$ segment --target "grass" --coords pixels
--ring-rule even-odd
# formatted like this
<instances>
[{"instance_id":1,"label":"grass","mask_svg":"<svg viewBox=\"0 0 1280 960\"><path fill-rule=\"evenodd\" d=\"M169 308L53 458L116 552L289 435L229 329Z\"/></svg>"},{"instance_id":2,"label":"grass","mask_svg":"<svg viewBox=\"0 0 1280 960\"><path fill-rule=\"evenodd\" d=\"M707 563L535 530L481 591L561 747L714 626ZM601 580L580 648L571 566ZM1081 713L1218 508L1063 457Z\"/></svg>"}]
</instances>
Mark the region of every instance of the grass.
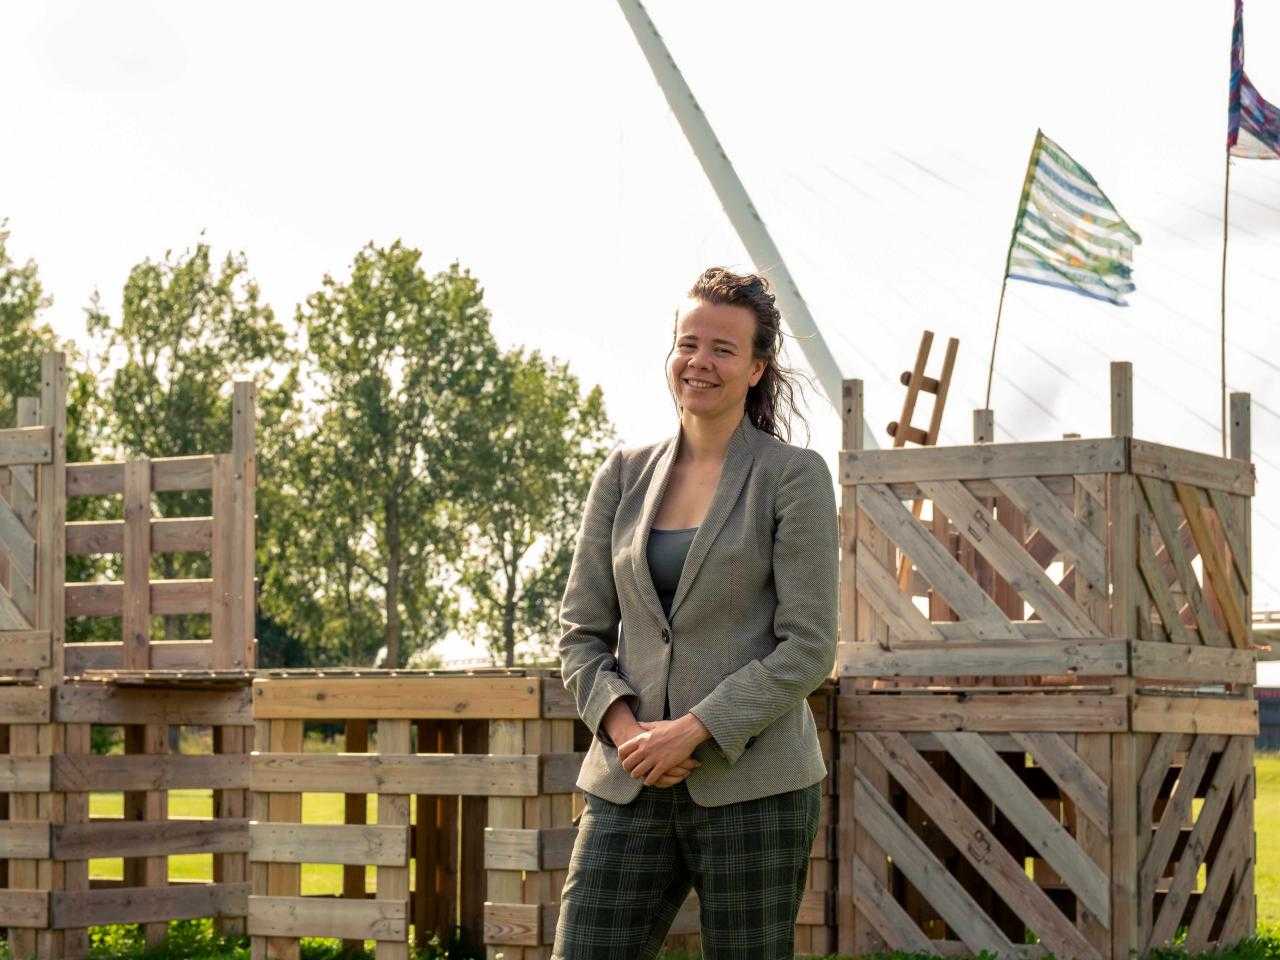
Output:
<instances>
[{"instance_id":1,"label":"grass","mask_svg":"<svg viewBox=\"0 0 1280 960\"><path fill-rule=\"evenodd\" d=\"M1256 887L1260 935L1219 956L1226 960L1280 960L1280 753L1259 753L1256 758L1257 789L1256 812L1257 856ZM97 928L92 933L94 960L249 960L247 942L225 942L214 936L209 921L185 921L172 924L169 940L160 950L147 952L135 926ZM175 790L169 792L169 815L174 818L207 818L212 816L212 794L206 790ZM341 866L309 863L302 868L302 893L308 895L341 893ZM344 798L341 794L304 794L303 820L312 823L342 823ZM212 855L175 855L169 858L169 875L175 879L210 881L212 873ZM121 817L123 810L123 794L92 794L89 813L94 817ZM303 940L302 960L338 960L337 941ZM432 943L419 953L419 960L459 960L468 955L457 946ZM122 861L118 859L91 860L90 873L92 878L119 879L122 875ZM663 955L663 960L698 960L698 956L672 952ZM1153 953L1155 959L1186 956L1180 950ZM370 797L367 822L376 824L376 805ZM918 960L906 954L892 954L890 960ZM375 872L369 867L368 882L372 888ZM7 951L0 948L0 960L9 960Z\"/></svg>"}]
</instances>

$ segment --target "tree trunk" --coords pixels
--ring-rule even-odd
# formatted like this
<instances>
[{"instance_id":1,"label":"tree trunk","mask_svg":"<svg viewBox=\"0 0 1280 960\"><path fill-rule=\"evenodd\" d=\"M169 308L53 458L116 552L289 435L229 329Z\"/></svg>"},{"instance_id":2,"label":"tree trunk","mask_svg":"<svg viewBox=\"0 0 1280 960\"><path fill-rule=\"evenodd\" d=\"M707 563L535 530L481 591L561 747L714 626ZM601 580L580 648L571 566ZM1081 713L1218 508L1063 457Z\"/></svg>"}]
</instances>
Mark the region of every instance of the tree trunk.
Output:
<instances>
[{"instance_id":1,"label":"tree trunk","mask_svg":"<svg viewBox=\"0 0 1280 960\"><path fill-rule=\"evenodd\" d=\"M514 652L515 638L514 624L516 612L516 578L514 568L506 570L507 578L503 609L503 640L506 656L506 666L510 669L514 664Z\"/></svg>"},{"instance_id":2,"label":"tree trunk","mask_svg":"<svg viewBox=\"0 0 1280 960\"><path fill-rule=\"evenodd\" d=\"M392 669L399 668L399 654L401 626L398 602L401 550L398 508L398 500L392 495L385 503L387 553L386 608L386 633L385 638L387 650L386 667Z\"/></svg>"}]
</instances>

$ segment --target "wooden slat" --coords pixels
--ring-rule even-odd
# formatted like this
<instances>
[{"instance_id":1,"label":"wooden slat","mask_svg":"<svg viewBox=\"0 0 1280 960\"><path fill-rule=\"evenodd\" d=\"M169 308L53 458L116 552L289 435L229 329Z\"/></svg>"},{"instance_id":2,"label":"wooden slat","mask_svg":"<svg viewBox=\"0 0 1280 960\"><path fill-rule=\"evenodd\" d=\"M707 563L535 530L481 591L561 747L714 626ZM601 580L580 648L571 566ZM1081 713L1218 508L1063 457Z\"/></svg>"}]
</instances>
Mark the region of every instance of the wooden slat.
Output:
<instances>
[{"instance_id":1,"label":"wooden slat","mask_svg":"<svg viewBox=\"0 0 1280 960\"><path fill-rule=\"evenodd\" d=\"M11 571L21 576L30 584L34 581L35 573L36 541L23 522L5 499L0 498L0 549L7 553Z\"/></svg>"},{"instance_id":2,"label":"wooden slat","mask_svg":"<svg viewBox=\"0 0 1280 960\"><path fill-rule=\"evenodd\" d=\"M541 678L490 676L440 677L365 678L335 677L288 679L267 678L254 681L254 716L259 719L424 719L439 718L452 719L539 718Z\"/></svg>"},{"instance_id":3,"label":"wooden slat","mask_svg":"<svg viewBox=\"0 0 1280 960\"><path fill-rule=\"evenodd\" d=\"M213 508L217 524L213 542L211 562L213 577L211 624L213 663L214 669L244 669L246 661L243 632L235 627L241 614L246 588L252 595L252 585L243 583L242 568L237 562L237 483L231 455L216 456L213 486Z\"/></svg>"},{"instance_id":4,"label":"wooden slat","mask_svg":"<svg viewBox=\"0 0 1280 960\"><path fill-rule=\"evenodd\" d=\"M930 649L907 648L884 650L872 644L849 644L841 651L840 674L846 676L897 677L908 676L934 676L1057 675L1078 674L1092 676L1125 675L1128 671L1127 647L1123 642L1065 642L1059 641L1006 644L993 641L980 644L952 644Z\"/></svg>"},{"instance_id":5,"label":"wooden slat","mask_svg":"<svg viewBox=\"0 0 1280 960\"><path fill-rule=\"evenodd\" d=\"M124 487L124 522L123 581L121 601L123 666L128 669L146 669L151 666L149 652L151 624L150 564L151 558L150 527L151 515L150 462L145 460L126 463Z\"/></svg>"},{"instance_id":6,"label":"wooden slat","mask_svg":"<svg viewBox=\"0 0 1280 960\"><path fill-rule=\"evenodd\" d=\"M36 670L48 667L51 662L51 638L48 630L26 630L24 631L0 631L0 670L18 670L27 669Z\"/></svg>"},{"instance_id":7,"label":"wooden slat","mask_svg":"<svg viewBox=\"0 0 1280 960\"><path fill-rule=\"evenodd\" d=\"M1220 553L1203 515L1200 495L1196 489L1183 483L1175 483L1174 488L1199 552L1206 580L1214 586L1216 598L1225 618L1231 638L1236 648L1245 649L1251 647L1250 629L1237 602L1233 578L1223 566Z\"/></svg>"},{"instance_id":8,"label":"wooden slat","mask_svg":"<svg viewBox=\"0 0 1280 960\"><path fill-rule=\"evenodd\" d=\"M1124 438L1085 439L1001 444L987 443L970 446L906 448L887 450L843 450L840 459L841 483L846 484L879 484L928 480L963 480L1034 476L1117 473L1128 470L1128 449Z\"/></svg>"},{"instance_id":9,"label":"wooden slat","mask_svg":"<svg viewBox=\"0 0 1280 960\"><path fill-rule=\"evenodd\" d=\"M0 825L0 859L44 859L50 856L50 824L42 821L2 821Z\"/></svg>"},{"instance_id":10,"label":"wooden slat","mask_svg":"<svg viewBox=\"0 0 1280 960\"><path fill-rule=\"evenodd\" d=\"M376 884L377 898L404 905L407 910L411 887L407 858L402 865L380 865L376 867ZM387 826L401 826L404 832L403 847L407 851L410 816L410 791L395 793L384 787L377 797L377 815L379 824ZM412 752L410 721L382 719L378 723L376 745L380 756L402 756ZM375 950L376 960L408 960L407 932L401 937L378 939Z\"/></svg>"},{"instance_id":11,"label":"wooden slat","mask_svg":"<svg viewBox=\"0 0 1280 960\"><path fill-rule=\"evenodd\" d=\"M255 631L256 615L255 544L257 459L256 454L256 387L252 379L234 381L232 400L232 456L234 488L228 520L232 529L226 544L228 548L227 572L231 593L228 609L229 648L237 651L231 662L240 662L251 669L256 663Z\"/></svg>"},{"instance_id":12,"label":"wooden slat","mask_svg":"<svg viewBox=\"0 0 1280 960\"><path fill-rule=\"evenodd\" d=\"M1022 864L1011 856L997 837L977 818L934 769L898 734L861 734L859 738L877 757L909 795L996 892L1027 924L1047 947L1058 956L1097 958L1098 953L1038 886L1028 877Z\"/></svg>"},{"instance_id":13,"label":"wooden slat","mask_svg":"<svg viewBox=\"0 0 1280 960\"><path fill-rule=\"evenodd\" d=\"M273 720L266 723L267 733L260 742L255 734L255 742L273 753L288 754L301 754L304 742L304 723L299 720ZM260 821L302 823L302 796L298 785L269 795L266 801L266 816L253 816ZM301 894L301 866L297 864L266 863L266 892L268 896L296 898ZM265 945L265 955L294 960L301 954L298 939L268 936ZM254 926L250 918L250 931Z\"/></svg>"},{"instance_id":14,"label":"wooden slat","mask_svg":"<svg viewBox=\"0 0 1280 960\"><path fill-rule=\"evenodd\" d=\"M890 893L882 887L868 868L856 857L852 859L853 898L861 914L871 921L880 935L892 949L910 953L931 954L932 948L929 939Z\"/></svg>"},{"instance_id":15,"label":"wooden slat","mask_svg":"<svg viewBox=\"0 0 1280 960\"><path fill-rule=\"evenodd\" d=\"M1207 488L1215 488L1229 493L1253 496L1255 484L1253 465L1247 461L1228 459L1170 446L1134 439L1131 446L1132 472L1144 478L1154 478L1164 481L1188 483Z\"/></svg>"},{"instance_id":16,"label":"wooden slat","mask_svg":"<svg viewBox=\"0 0 1280 960\"><path fill-rule=\"evenodd\" d=\"M1132 646L1132 675L1140 680L1163 680L1192 682L1205 684L1228 683L1252 684L1256 678L1256 656L1252 650L1184 645L1160 642L1135 642Z\"/></svg>"},{"instance_id":17,"label":"wooden slat","mask_svg":"<svg viewBox=\"0 0 1280 960\"><path fill-rule=\"evenodd\" d=\"M577 827L553 827L537 829L486 828L484 836L484 861L486 869L535 871L563 869L568 866L577 833ZM815 840L815 849L822 844L823 838L819 835Z\"/></svg>"},{"instance_id":18,"label":"wooden slat","mask_svg":"<svg viewBox=\"0 0 1280 960\"><path fill-rule=\"evenodd\" d=\"M31 629L33 622L18 605L8 591L0 585L0 630L8 630L23 631Z\"/></svg>"},{"instance_id":19,"label":"wooden slat","mask_svg":"<svg viewBox=\"0 0 1280 960\"><path fill-rule=\"evenodd\" d=\"M155 641L150 644L151 669L158 670L209 669L212 662L212 643L207 640L186 640L182 641ZM67 676L77 676L91 670L123 669L123 643L116 642L87 642L68 644L64 647Z\"/></svg>"},{"instance_id":20,"label":"wooden slat","mask_svg":"<svg viewBox=\"0 0 1280 960\"><path fill-rule=\"evenodd\" d=\"M1140 574L1150 596L1160 614L1161 620L1173 643L1183 645L1200 644L1200 637L1192 634L1183 620L1177 605L1169 591L1169 584L1155 555L1149 536L1148 514L1146 510L1138 510L1138 528L1137 558Z\"/></svg>"},{"instance_id":21,"label":"wooden slat","mask_svg":"<svg viewBox=\"0 0 1280 960\"><path fill-rule=\"evenodd\" d=\"M182 457L156 458L151 460L151 489L157 492L210 489L212 484L213 455L195 455ZM73 497L123 493L125 463L121 462L82 462L66 464L66 496Z\"/></svg>"},{"instance_id":22,"label":"wooden slat","mask_svg":"<svg viewBox=\"0 0 1280 960\"><path fill-rule=\"evenodd\" d=\"M41 890L0 889L0 917L4 917L4 925L11 928L34 929L46 929L49 925L49 891Z\"/></svg>"},{"instance_id":23,"label":"wooden slat","mask_svg":"<svg viewBox=\"0 0 1280 960\"><path fill-rule=\"evenodd\" d=\"M53 439L51 428L47 425L0 429L0 466L5 466L50 463L52 459Z\"/></svg>"},{"instance_id":24,"label":"wooden slat","mask_svg":"<svg viewBox=\"0 0 1280 960\"><path fill-rule=\"evenodd\" d=\"M1127 729L1128 712L1126 698L1113 696L1033 693L1029 694L935 694L929 697L895 696L880 694L840 695L838 709L840 730L913 731L964 730L984 732L1037 731L1066 732L1119 732Z\"/></svg>"},{"instance_id":25,"label":"wooden slat","mask_svg":"<svg viewBox=\"0 0 1280 960\"><path fill-rule=\"evenodd\" d=\"M1156 882L1164 873L1180 831L1192 811L1192 804L1212 754L1221 750L1225 744L1222 736L1199 736L1195 741L1180 772L1172 794L1152 837L1140 867L1138 879L1140 895L1144 897L1151 896L1154 891Z\"/></svg>"},{"instance_id":26,"label":"wooden slat","mask_svg":"<svg viewBox=\"0 0 1280 960\"><path fill-rule=\"evenodd\" d=\"M860 771L855 770L854 801L855 817L875 835L895 864L945 921L975 953L988 949L998 957L1013 957L1015 951L1013 945L931 851L902 820Z\"/></svg>"},{"instance_id":27,"label":"wooden slat","mask_svg":"<svg viewBox=\"0 0 1280 960\"><path fill-rule=\"evenodd\" d=\"M41 793L51 791L51 759L48 755L40 756L9 755L0 755L0 792L11 793ZM16 819L23 819L11 810L10 816Z\"/></svg>"},{"instance_id":28,"label":"wooden slat","mask_svg":"<svg viewBox=\"0 0 1280 960\"><path fill-rule=\"evenodd\" d=\"M971 628L978 639L1017 639L1020 635L1001 610L921 523L882 485L869 484L858 488L859 507L889 539L898 544L934 588Z\"/></svg>"},{"instance_id":29,"label":"wooden slat","mask_svg":"<svg viewBox=\"0 0 1280 960\"><path fill-rule=\"evenodd\" d=\"M327 863L382 866L405 866L409 859L409 832L406 826L376 825L262 823L254 822L249 825L249 860L288 863Z\"/></svg>"},{"instance_id":30,"label":"wooden slat","mask_svg":"<svg viewBox=\"0 0 1280 960\"><path fill-rule=\"evenodd\" d=\"M1213 923L1229 890L1233 890L1238 898L1240 891L1240 878L1253 867L1253 825L1248 823L1246 805L1238 800L1231 809L1222 845L1209 869L1205 887L1196 905L1186 931L1185 946L1188 953L1193 955L1206 950ZM1252 778L1245 781L1241 797L1252 788Z\"/></svg>"},{"instance_id":31,"label":"wooden slat","mask_svg":"<svg viewBox=\"0 0 1280 960\"><path fill-rule=\"evenodd\" d=\"M992 521L987 511L961 484L954 482L920 482L921 490L946 512L962 536L970 542L1019 595L1026 599L1045 622L1062 637L1101 637L1103 633L1078 604L1061 590L1029 556L1014 537L1001 525Z\"/></svg>"},{"instance_id":32,"label":"wooden slat","mask_svg":"<svg viewBox=\"0 0 1280 960\"><path fill-rule=\"evenodd\" d=\"M1028 519L1056 545L1059 551L1070 555L1091 583L1102 584L1106 582L1106 561L1104 544L1087 528L1081 525L1071 510L1036 477L996 479L996 485Z\"/></svg>"},{"instance_id":33,"label":"wooden slat","mask_svg":"<svg viewBox=\"0 0 1280 960\"><path fill-rule=\"evenodd\" d=\"M1003 813L1070 887L1082 904L1105 926L1110 921L1109 882L1106 873L1088 858L1057 820L1052 817L1041 803L980 736L970 733L939 732L937 737L966 772L992 799Z\"/></svg>"},{"instance_id":34,"label":"wooden slat","mask_svg":"<svg viewBox=\"0 0 1280 960\"><path fill-rule=\"evenodd\" d=\"M858 593L872 604L885 620L893 637L922 642L943 642L943 637L933 625L900 590L891 573L864 551L856 553L858 569Z\"/></svg>"},{"instance_id":35,"label":"wooden slat","mask_svg":"<svg viewBox=\"0 0 1280 960\"><path fill-rule=\"evenodd\" d=\"M1201 638L1204 642L1216 646L1226 646L1229 642L1207 604L1192 566L1183 549L1171 495L1167 486L1163 482L1143 476L1138 479L1165 546L1166 551L1174 566L1178 581L1190 602L1198 624Z\"/></svg>"},{"instance_id":36,"label":"wooden slat","mask_svg":"<svg viewBox=\"0 0 1280 960\"><path fill-rule=\"evenodd\" d=\"M345 900L323 897L279 896L255 896L248 897L248 932L253 936L296 938L304 936L383 940L407 938L408 921L407 904L403 901L377 899L361 901Z\"/></svg>"},{"instance_id":37,"label":"wooden slat","mask_svg":"<svg viewBox=\"0 0 1280 960\"><path fill-rule=\"evenodd\" d=\"M539 795L538 756L456 755L411 755L400 757L385 757L363 754L267 754L254 752L251 759L251 784L254 791L284 791L364 793L396 792L417 793L429 792L456 795L521 797Z\"/></svg>"},{"instance_id":38,"label":"wooden slat","mask_svg":"<svg viewBox=\"0 0 1280 960\"><path fill-rule=\"evenodd\" d=\"M549 925L543 918L543 905L535 903L531 904L485 901L484 906L484 942L491 948L500 945L504 956L514 952L518 956L523 956L522 946L536 947L543 942L545 928Z\"/></svg>"},{"instance_id":39,"label":"wooden slat","mask_svg":"<svg viewBox=\"0 0 1280 960\"><path fill-rule=\"evenodd\" d=\"M0 687L0 723L9 724L38 724L50 722L50 689L41 685L32 686L14 686Z\"/></svg>"},{"instance_id":40,"label":"wooden slat","mask_svg":"<svg viewBox=\"0 0 1280 960\"><path fill-rule=\"evenodd\" d=\"M104 820L53 826L53 857L60 860L78 860L114 857L152 857L194 853L248 852L249 846L248 820L219 818L207 820L121 821L116 822Z\"/></svg>"},{"instance_id":41,"label":"wooden slat","mask_svg":"<svg viewBox=\"0 0 1280 960\"><path fill-rule=\"evenodd\" d=\"M1069 798L1079 812L1101 830L1109 829L1109 792L1106 784L1057 733L1045 732L1040 733L1014 732L1012 736L1035 760L1038 765L1046 771L1065 796Z\"/></svg>"},{"instance_id":42,"label":"wooden slat","mask_svg":"<svg viewBox=\"0 0 1280 960\"><path fill-rule=\"evenodd\" d=\"M54 891L51 896L51 925L55 928L69 928L124 923L166 922L170 920L243 915L247 906L248 884L183 884L152 888L136 888L102 889L72 893Z\"/></svg>"},{"instance_id":43,"label":"wooden slat","mask_svg":"<svg viewBox=\"0 0 1280 960\"><path fill-rule=\"evenodd\" d=\"M1240 588L1246 593L1252 592L1249 573L1248 533L1237 515L1236 503L1242 498L1234 498L1214 488L1208 488L1206 491L1226 537L1232 558L1232 565L1239 580Z\"/></svg>"},{"instance_id":44,"label":"wooden slat","mask_svg":"<svg viewBox=\"0 0 1280 960\"><path fill-rule=\"evenodd\" d=\"M181 614L209 613L211 609L212 579L155 580L150 583L149 600L152 614L169 616ZM120 582L66 583L66 616L117 616L123 613L125 583Z\"/></svg>"},{"instance_id":45,"label":"wooden slat","mask_svg":"<svg viewBox=\"0 0 1280 960\"><path fill-rule=\"evenodd\" d=\"M211 551L213 522L211 517L189 517L168 518L152 517L150 525L150 541L152 554L183 552L207 552ZM90 521L72 521L67 524L67 551L69 556L83 555L119 554L124 552L125 520L94 520Z\"/></svg>"},{"instance_id":46,"label":"wooden slat","mask_svg":"<svg viewBox=\"0 0 1280 960\"><path fill-rule=\"evenodd\" d=\"M56 722L65 723L199 725L246 725L252 722L251 696L248 688L215 689L156 689L119 686L103 683L84 682L59 685L53 709Z\"/></svg>"},{"instance_id":47,"label":"wooden slat","mask_svg":"<svg viewBox=\"0 0 1280 960\"><path fill-rule=\"evenodd\" d=\"M1158 696L1139 692L1134 699L1132 710L1132 729L1136 732L1173 732L1207 734L1244 734L1255 737L1259 731L1257 702L1251 699Z\"/></svg>"}]
</instances>

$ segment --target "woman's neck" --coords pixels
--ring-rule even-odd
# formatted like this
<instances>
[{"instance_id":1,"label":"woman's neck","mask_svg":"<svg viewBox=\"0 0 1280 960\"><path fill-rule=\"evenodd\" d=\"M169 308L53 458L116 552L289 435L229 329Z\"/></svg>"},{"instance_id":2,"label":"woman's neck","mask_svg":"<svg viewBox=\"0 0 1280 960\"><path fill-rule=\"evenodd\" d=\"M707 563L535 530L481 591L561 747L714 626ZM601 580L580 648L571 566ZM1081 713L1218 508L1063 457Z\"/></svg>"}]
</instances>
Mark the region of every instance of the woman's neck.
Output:
<instances>
[{"instance_id":1,"label":"woman's neck","mask_svg":"<svg viewBox=\"0 0 1280 960\"><path fill-rule=\"evenodd\" d=\"M681 417L681 448L678 452L679 459L690 464L722 462L732 436L746 411L738 410L712 420L684 412Z\"/></svg>"}]
</instances>

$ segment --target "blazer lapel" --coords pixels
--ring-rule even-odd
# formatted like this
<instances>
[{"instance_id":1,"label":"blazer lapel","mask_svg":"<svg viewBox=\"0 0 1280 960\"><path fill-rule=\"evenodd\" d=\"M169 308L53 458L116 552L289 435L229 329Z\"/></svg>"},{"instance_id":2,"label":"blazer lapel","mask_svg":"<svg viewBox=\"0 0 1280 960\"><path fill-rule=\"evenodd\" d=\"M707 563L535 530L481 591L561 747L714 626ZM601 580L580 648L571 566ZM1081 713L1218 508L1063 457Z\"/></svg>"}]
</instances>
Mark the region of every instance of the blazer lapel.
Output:
<instances>
[{"instance_id":1,"label":"blazer lapel","mask_svg":"<svg viewBox=\"0 0 1280 960\"><path fill-rule=\"evenodd\" d=\"M708 510L691 543L671 606L672 617L686 595L703 562L714 539L726 521L742 490L754 459L753 438L754 427L745 412L728 444L718 483ZM651 577L647 559L647 545L655 514L665 491L677 453L682 432L680 426L656 465L644 500L640 519L633 537L632 562L635 576L644 600L658 621L669 626L669 619L663 615L662 606Z\"/></svg>"}]
</instances>

